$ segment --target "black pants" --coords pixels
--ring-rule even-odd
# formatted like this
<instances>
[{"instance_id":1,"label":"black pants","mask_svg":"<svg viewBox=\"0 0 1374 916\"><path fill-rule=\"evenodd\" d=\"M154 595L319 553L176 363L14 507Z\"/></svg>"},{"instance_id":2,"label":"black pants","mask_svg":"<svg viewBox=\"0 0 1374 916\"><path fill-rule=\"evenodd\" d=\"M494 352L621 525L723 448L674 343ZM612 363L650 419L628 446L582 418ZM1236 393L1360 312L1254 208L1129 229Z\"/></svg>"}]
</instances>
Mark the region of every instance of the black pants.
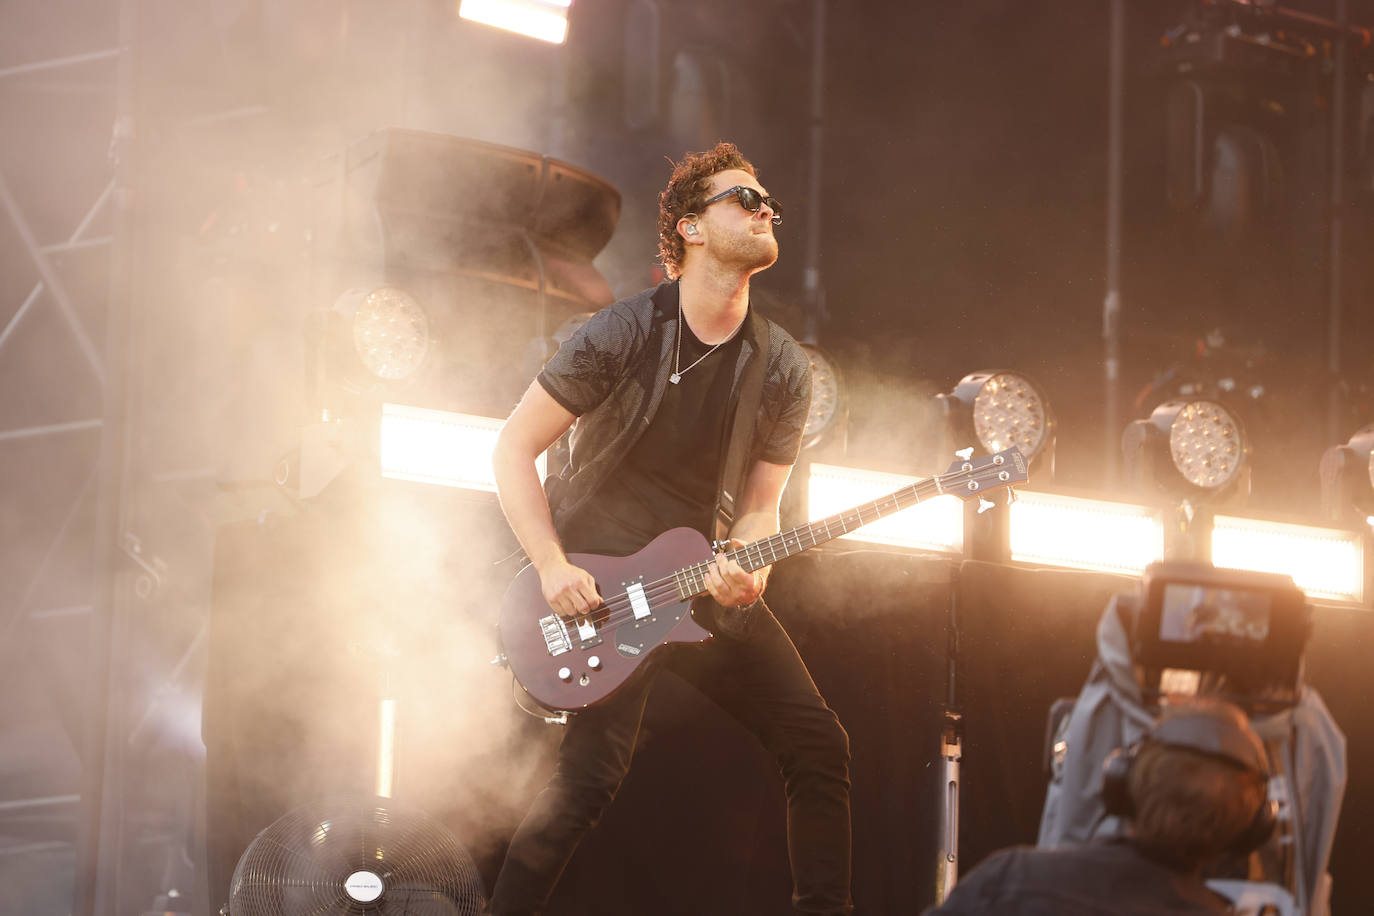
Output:
<instances>
[{"instance_id":1,"label":"black pants","mask_svg":"<svg viewBox=\"0 0 1374 916\"><path fill-rule=\"evenodd\" d=\"M793 904L800 913L841 914L850 913L850 821L847 735L819 693L788 635L766 607L759 605L743 638L719 635L702 646L666 646L652 662L685 678L752 732L778 761L786 789L789 856L794 882ZM576 715L568 724L553 779L537 797L512 840L492 895L491 912L497 916L522 916L541 912L582 837L597 823L627 773L639 733L641 717L656 670L630 682L608 700Z\"/></svg>"}]
</instances>

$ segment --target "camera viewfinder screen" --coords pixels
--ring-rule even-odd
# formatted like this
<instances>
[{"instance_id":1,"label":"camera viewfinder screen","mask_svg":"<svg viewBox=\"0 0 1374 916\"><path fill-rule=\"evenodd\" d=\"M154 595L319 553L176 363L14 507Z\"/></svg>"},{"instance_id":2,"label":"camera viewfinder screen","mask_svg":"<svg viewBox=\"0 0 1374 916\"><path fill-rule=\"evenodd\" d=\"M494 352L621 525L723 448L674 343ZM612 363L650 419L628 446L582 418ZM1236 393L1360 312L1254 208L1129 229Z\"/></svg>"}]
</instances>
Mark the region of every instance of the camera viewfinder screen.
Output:
<instances>
[{"instance_id":1,"label":"camera viewfinder screen","mask_svg":"<svg viewBox=\"0 0 1374 916\"><path fill-rule=\"evenodd\" d=\"M1270 628L1271 596L1263 592L1171 583L1164 586L1160 622L1159 639L1176 643L1259 644L1267 639Z\"/></svg>"}]
</instances>

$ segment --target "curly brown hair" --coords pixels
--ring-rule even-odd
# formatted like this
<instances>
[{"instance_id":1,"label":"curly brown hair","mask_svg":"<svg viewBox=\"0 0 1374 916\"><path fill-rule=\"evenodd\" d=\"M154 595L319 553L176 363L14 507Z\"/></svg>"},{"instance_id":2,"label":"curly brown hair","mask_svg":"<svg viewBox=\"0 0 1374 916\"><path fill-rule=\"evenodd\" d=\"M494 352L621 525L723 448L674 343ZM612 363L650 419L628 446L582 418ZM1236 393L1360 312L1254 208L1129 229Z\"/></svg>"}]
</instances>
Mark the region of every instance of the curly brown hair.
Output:
<instances>
[{"instance_id":1,"label":"curly brown hair","mask_svg":"<svg viewBox=\"0 0 1374 916\"><path fill-rule=\"evenodd\" d=\"M757 170L739 151L733 143L722 141L710 150L697 153L687 153L681 161L674 164L674 169L666 188L659 196L659 252L668 277L674 280L680 276L685 253L685 245L676 228L678 221L685 216L696 212L705 198L710 178L717 173L731 169L742 170L757 178Z\"/></svg>"}]
</instances>

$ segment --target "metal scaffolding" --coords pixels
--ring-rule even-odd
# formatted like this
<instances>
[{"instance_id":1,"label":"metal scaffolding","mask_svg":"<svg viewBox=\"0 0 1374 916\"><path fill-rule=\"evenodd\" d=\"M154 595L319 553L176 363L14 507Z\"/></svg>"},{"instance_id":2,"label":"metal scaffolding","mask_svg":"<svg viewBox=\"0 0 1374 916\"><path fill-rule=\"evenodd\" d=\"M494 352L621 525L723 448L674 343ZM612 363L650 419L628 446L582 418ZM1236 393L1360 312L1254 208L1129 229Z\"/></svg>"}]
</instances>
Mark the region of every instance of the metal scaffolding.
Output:
<instances>
[{"instance_id":1,"label":"metal scaffolding","mask_svg":"<svg viewBox=\"0 0 1374 916\"><path fill-rule=\"evenodd\" d=\"M91 256L112 250L113 235L91 233L109 211L116 184L109 178L67 236L45 240L37 226L52 226L60 210L40 188L21 203L15 171L29 165L41 172L46 163L16 161L15 151L36 159L44 149L11 149L10 169L0 169L0 221L19 243L0 250L0 261L13 277L30 270L38 277L0 328L0 372L18 385L0 405L0 463L8 498L44 494L48 500L17 499L20 524L14 540L0 544L0 552L12 556L36 556L38 561L0 588L0 667L10 694L45 693L53 702L20 704L10 715L22 717L18 736L0 744L0 867L40 874L54 870L53 861L80 861L80 819L88 800L84 786L67 782L71 776L100 769L100 760L82 752L86 723L79 685L61 683L62 670L86 671L86 639L64 640L56 665L44 645L44 628L76 624L86 626L99 615L102 564L86 562L100 541L90 521L93 502L115 498L101 492L101 467L107 443L97 447L89 433L111 436L106 416L91 416L91 402L109 405L111 370L100 329L90 325L107 311L104 277L109 261ZM93 86L108 85L125 54L120 46L0 66L0 90L17 99L34 91L34 75L81 76ZM23 346L25 336L55 326L73 347L37 353ZM82 463L79 481L55 494L48 467ZM51 391L36 369L56 371L74 381L65 391ZM91 171L112 171L105 147L90 150ZM44 416L35 417L26 393L43 390ZM44 597L56 590L77 602L47 607ZM8 752L38 735L39 747L22 756ZM115 110L100 112L100 127L114 123ZM78 252L83 264L63 265L63 256ZM85 581L72 582L71 569L86 569ZM34 773L34 758L41 760L45 773ZM5 125L11 139L21 133ZM49 884L51 894L63 889Z\"/></svg>"}]
</instances>

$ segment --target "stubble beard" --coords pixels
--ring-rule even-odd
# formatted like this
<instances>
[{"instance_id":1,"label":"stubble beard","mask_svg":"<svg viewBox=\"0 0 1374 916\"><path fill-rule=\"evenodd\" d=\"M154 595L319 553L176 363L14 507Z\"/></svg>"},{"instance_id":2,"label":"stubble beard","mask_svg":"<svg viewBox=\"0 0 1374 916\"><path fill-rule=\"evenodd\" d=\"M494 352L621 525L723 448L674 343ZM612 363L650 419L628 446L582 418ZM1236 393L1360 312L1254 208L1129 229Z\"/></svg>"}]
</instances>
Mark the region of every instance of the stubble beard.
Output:
<instances>
[{"instance_id":1,"label":"stubble beard","mask_svg":"<svg viewBox=\"0 0 1374 916\"><path fill-rule=\"evenodd\" d=\"M770 233L759 233L760 239L750 238L746 243L739 245L738 256L738 264L751 274L763 271L775 264L779 256L779 246L775 237Z\"/></svg>"}]
</instances>

